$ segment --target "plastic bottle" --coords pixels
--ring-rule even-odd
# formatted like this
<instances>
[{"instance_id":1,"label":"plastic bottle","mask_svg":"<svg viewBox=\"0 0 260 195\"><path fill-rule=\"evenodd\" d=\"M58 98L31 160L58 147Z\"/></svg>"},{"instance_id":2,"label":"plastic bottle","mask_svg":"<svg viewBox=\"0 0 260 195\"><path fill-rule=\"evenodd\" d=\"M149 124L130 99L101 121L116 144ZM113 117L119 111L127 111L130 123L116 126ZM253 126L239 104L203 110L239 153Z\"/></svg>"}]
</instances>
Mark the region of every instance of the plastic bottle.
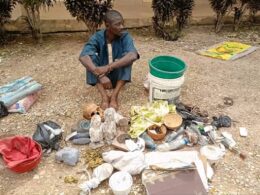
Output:
<instances>
[{"instance_id":1,"label":"plastic bottle","mask_svg":"<svg viewBox=\"0 0 260 195\"><path fill-rule=\"evenodd\" d=\"M183 126L176 132L174 131L166 136L165 138L165 142L169 143L170 142L174 140L180 135L184 132L184 127Z\"/></svg>"},{"instance_id":2,"label":"plastic bottle","mask_svg":"<svg viewBox=\"0 0 260 195\"><path fill-rule=\"evenodd\" d=\"M159 150L157 151L166 151L177 150L183 148L186 144L187 146L188 140L187 138L181 138L183 139L179 139L171 142L158 145L157 149Z\"/></svg>"},{"instance_id":3,"label":"plastic bottle","mask_svg":"<svg viewBox=\"0 0 260 195\"><path fill-rule=\"evenodd\" d=\"M170 142L177 138L178 136L177 132L174 131L170 133L171 134L166 135L165 140L165 142L169 143Z\"/></svg>"},{"instance_id":4,"label":"plastic bottle","mask_svg":"<svg viewBox=\"0 0 260 195\"><path fill-rule=\"evenodd\" d=\"M157 146L154 142L152 138L145 132L141 135L140 136L143 140L144 138L145 144L145 145L148 149L155 150Z\"/></svg>"}]
</instances>

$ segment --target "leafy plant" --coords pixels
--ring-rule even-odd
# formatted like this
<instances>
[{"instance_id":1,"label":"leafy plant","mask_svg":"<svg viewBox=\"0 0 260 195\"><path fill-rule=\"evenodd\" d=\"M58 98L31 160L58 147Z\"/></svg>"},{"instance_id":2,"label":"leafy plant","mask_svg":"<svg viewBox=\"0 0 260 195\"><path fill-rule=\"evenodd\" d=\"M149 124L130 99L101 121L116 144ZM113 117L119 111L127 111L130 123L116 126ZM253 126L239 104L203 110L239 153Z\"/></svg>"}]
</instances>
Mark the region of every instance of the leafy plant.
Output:
<instances>
[{"instance_id":1,"label":"leafy plant","mask_svg":"<svg viewBox=\"0 0 260 195\"><path fill-rule=\"evenodd\" d=\"M187 24L188 19L191 15L194 4L194 0L153 0L152 2L152 6L154 13L154 15L152 19L153 21L153 27L156 35L163 38L163 39L173 41L178 39L185 24ZM174 23L174 19L176 19L176 30L173 26L172 30L176 32L172 34L172 33L167 31L167 27L169 26L170 22Z\"/></svg>"},{"instance_id":2,"label":"leafy plant","mask_svg":"<svg viewBox=\"0 0 260 195\"><path fill-rule=\"evenodd\" d=\"M220 31L223 25L223 19L226 14L231 11L233 6L236 2L236 0L209 0L211 7L216 14L217 15L216 20L215 27L215 31L218 32Z\"/></svg>"},{"instance_id":3,"label":"leafy plant","mask_svg":"<svg viewBox=\"0 0 260 195\"><path fill-rule=\"evenodd\" d=\"M94 33L101 24L102 24L105 13L110 9L112 9L112 4L113 0L65 0L64 2L67 9L73 17L76 17L78 21L83 21L91 33Z\"/></svg>"},{"instance_id":4,"label":"leafy plant","mask_svg":"<svg viewBox=\"0 0 260 195\"><path fill-rule=\"evenodd\" d=\"M153 21L153 26L155 33L158 37L161 37L166 40L170 41L174 40L174 38L170 33L166 31L166 24L170 22L170 21L173 17L173 11L174 7L173 0L153 0L152 2L152 6L154 13L154 15L152 19Z\"/></svg>"},{"instance_id":5,"label":"leafy plant","mask_svg":"<svg viewBox=\"0 0 260 195\"><path fill-rule=\"evenodd\" d=\"M0 0L0 44L3 44L6 40L5 32L4 28L4 24L9 21L9 20L11 17L11 13L15 6L17 2L17 0Z\"/></svg>"},{"instance_id":6,"label":"leafy plant","mask_svg":"<svg viewBox=\"0 0 260 195\"><path fill-rule=\"evenodd\" d=\"M32 31L32 34L33 38L40 42L42 41L42 36L40 26L40 7L48 8L49 7L54 5L52 4L56 2L56 0L19 0L19 4L20 2L24 7L27 13L27 19Z\"/></svg>"},{"instance_id":7,"label":"leafy plant","mask_svg":"<svg viewBox=\"0 0 260 195\"><path fill-rule=\"evenodd\" d=\"M194 7L194 0L175 0L174 3L174 14L176 15L177 27L178 33L180 33L184 27L184 25L186 25L190 16L191 16L193 7Z\"/></svg>"},{"instance_id":8,"label":"leafy plant","mask_svg":"<svg viewBox=\"0 0 260 195\"><path fill-rule=\"evenodd\" d=\"M260 11L260 0L249 0L248 5L249 10L250 14L250 20L253 22L255 22L255 17L258 11Z\"/></svg>"},{"instance_id":9,"label":"leafy plant","mask_svg":"<svg viewBox=\"0 0 260 195\"><path fill-rule=\"evenodd\" d=\"M237 6L235 7L234 8L234 30L237 31L241 22L243 16L248 7L249 0L239 0L238 4L238 8Z\"/></svg>"}]
</instances>

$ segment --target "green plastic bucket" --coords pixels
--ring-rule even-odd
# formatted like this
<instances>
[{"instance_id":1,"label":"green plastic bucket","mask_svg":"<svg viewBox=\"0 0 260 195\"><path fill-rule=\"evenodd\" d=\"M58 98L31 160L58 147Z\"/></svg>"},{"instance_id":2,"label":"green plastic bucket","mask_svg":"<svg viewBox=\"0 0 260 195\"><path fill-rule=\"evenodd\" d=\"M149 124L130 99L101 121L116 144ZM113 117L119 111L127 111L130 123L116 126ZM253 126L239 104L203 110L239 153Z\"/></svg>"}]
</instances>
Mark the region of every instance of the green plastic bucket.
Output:
<instances>
[{"instance_id":1,"label":"green plastic bucket","mask_svg":"<svg viewBox=\"0 0 260 195\"><path fill-rule=\"evenodd\" d=\"M166 56L157 56L150 60L149 63L150 70L150 74L156 77L164 79L175 79L180 77L183 76L184 73L186 69L186 65L185 62L178 58L174 56L168 56L164 55Z\"/></svg>"}]
</instances>

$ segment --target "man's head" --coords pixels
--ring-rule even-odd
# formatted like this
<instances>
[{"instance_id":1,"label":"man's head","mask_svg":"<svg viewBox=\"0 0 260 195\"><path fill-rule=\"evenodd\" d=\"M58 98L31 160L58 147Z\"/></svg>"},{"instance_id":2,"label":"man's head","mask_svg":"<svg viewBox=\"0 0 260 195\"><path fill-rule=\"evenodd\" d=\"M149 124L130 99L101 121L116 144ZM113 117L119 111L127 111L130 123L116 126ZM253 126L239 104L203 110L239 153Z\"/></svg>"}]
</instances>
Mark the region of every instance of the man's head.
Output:
<instances>
[{"instance_id":1,"label":"man's head","mask_svg":"<svg viewBox=\"0 0 260 195\"><path fill-rule=\"evenodd\" d=\"M108 31L114 35L119 36L121 36L122 33L124 28L124 23L123 18L120 12L119 12L115 10L110 10L106 12L104 20L105 21L105 25Z\"/></svg>"}]
</instances>

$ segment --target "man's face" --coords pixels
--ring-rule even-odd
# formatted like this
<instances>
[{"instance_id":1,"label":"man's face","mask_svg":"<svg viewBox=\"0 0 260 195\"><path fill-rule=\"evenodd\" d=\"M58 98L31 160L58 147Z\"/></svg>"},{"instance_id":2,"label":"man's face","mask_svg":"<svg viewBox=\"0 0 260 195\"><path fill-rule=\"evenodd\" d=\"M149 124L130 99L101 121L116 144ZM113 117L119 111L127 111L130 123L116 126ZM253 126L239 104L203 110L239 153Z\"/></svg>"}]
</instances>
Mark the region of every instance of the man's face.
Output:
<instances>
[{"instance_id":1,"label":"man's face","mask_svg":"<svg viewBox=\"0 0 260 195\"><path fill-rule=\"evenodd\" d=\"M118 18L114 18L111 22L107 23L107 27L110 32L115 35L120 36L121 36L124 30L124 22L122 18L120 17L116 17Z\"/></svg>"}]
</instances>

